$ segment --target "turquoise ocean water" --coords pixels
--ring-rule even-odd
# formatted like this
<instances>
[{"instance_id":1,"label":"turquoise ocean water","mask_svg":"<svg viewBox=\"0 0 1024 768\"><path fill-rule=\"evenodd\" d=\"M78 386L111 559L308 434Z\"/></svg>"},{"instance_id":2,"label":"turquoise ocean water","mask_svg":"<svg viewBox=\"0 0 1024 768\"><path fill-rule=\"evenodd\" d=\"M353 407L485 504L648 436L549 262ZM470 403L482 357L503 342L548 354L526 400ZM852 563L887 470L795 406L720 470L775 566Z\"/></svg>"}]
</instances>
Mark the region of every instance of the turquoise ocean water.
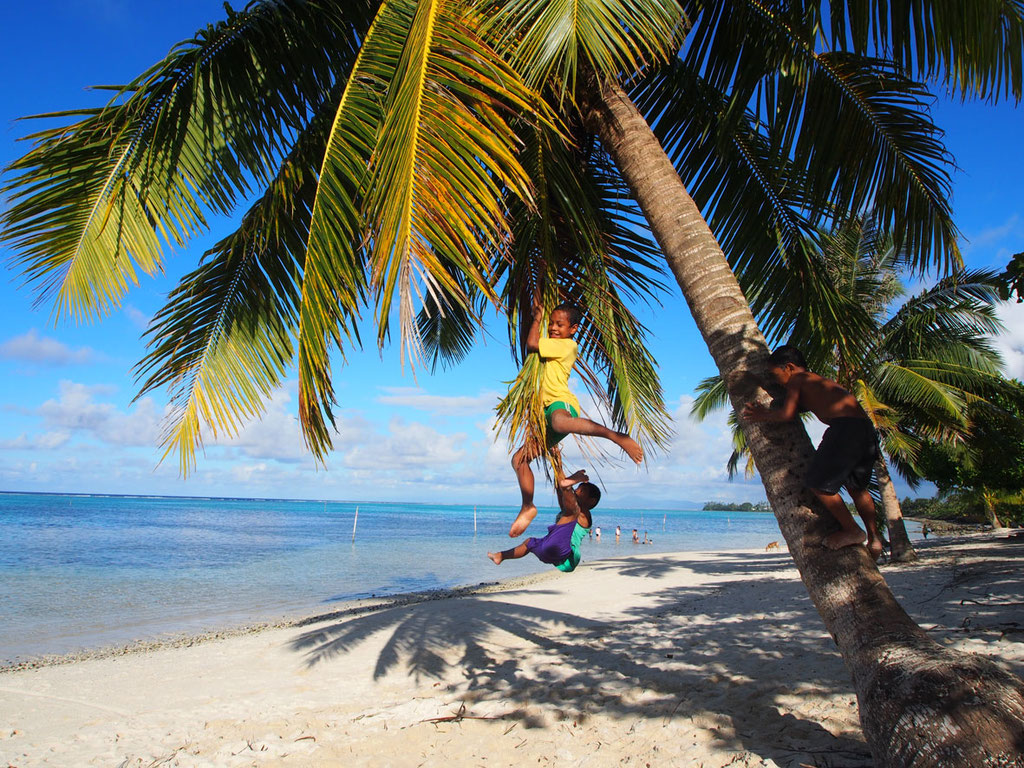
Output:
<instances>
[{"instance_id":1,"label":"turquoise ocean water","mask_svg":"<svg viewBox=\"0 0 1024 768\"><path fill-rule=\"evenodd\" d=\"M531 556L495 567L485 553L512 546L507 531L516 510L504 507L477 506L474 532L474 506L386 503L29 494L0 494L0 660L9 661L194 632L332 610L345 600L494 581L549 569ZM583 561L645 553L724 550L757 547L781 538L773 515L761 513L645 510L624 510L597 507L594 523L602 528L602 540L583 540ZM542 536L556 513L542 509L528 534ZM629 539L633 527L649 532L653 545L635 546ZM615 545L615 525L623 527L622 541Z\"/></svg>"}]
</instances>

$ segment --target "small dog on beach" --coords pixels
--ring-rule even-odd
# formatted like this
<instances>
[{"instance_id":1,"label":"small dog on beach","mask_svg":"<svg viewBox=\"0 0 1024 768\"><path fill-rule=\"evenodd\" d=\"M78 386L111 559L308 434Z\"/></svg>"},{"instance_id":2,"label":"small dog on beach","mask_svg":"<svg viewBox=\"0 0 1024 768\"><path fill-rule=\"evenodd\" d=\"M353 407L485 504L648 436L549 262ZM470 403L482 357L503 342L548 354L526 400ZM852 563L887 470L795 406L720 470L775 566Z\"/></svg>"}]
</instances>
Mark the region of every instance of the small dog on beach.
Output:
<instances>
[{"instance_id":1,"label":"small dog on beach","mask_svg":"<svg viewBox=\"0 0 1024 768\"><path fill-rule=\"evenodd\" d=\"M779 541L772 541L765 547L765 551L775 550L779 550Z\"/></svg>"}]
</instances>

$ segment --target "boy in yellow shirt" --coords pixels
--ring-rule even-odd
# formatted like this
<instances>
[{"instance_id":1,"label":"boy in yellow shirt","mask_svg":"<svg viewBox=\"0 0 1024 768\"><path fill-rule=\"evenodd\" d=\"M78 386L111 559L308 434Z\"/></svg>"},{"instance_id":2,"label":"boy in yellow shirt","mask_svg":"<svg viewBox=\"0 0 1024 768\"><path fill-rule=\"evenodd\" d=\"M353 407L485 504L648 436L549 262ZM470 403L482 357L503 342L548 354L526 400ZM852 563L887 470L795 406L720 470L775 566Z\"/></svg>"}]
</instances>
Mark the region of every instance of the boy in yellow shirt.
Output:
<instances>
[{"instance_id":1,"label":"boy in yellow shirt","mask_svg":"<svg viewBox=\"0 0 1024 768\"><path fill-rule=\"evenodd\" d=\"M635 463L640 464L643 459L643 450L626 432L617 432L603 425L579 416L579 403L568 387L568 379L577 357L578 346L573 337L577 331L581 316L579 310L571 304L561 304L552 311L549 320L547 338L541 338L540 330L543 317L543 308L535 303L531 327L527 337L526 350L539 354L543 364L540 393L547 423L547 447L552 448L568 434L577 434L605 438L619 445ZM509 531L509 536L514 538L523 534L538 512L533 501L535 482L530 462L542 454L539 447L525 444L512 457L512 466L516 473L522 496L522 507Z\"/></svg>"}]
</instances>

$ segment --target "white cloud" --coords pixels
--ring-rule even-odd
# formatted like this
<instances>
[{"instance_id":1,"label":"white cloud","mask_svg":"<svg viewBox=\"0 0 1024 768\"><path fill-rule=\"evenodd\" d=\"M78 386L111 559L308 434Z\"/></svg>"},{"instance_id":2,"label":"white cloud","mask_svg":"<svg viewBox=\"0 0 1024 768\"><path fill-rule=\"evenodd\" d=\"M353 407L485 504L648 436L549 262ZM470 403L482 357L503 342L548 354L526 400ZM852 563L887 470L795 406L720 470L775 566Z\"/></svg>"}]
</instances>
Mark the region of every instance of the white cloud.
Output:
<instances>
[{"instance_id":1,"label":"white cloud","mask_svg":"<svg viewBox=\"0 0 1024 768\"><path fill-rule=\"evenodd\" d=\"M429 394L421 388L407 387L382 387L381 391L385 393L376 398L377 402L388 405L413 408L443 414L474 414L492 410L501 395L495 392L482 392L475 396L442 396Z\"/></svg>"},{"instance_id":2,"label":"white cloud","mask_svg":"<svg viewBox=\"0 0 1024 768\"><path fill-rule=\"evenodd\" d=\"M74 349L55 339L43 336L35 329L31 329L24 334L9 339L0 345L0 358L41 365L85 365L95 363L103 358L88 346Z\"/></svg>"},{"instance_id":3,"label":"white cloud","mask_svg":"<svg viewBox=\"0 0 1024 768\"><path fill-rule=\"evenodd\" d=\"M39 471L30 473L23 463L16 472L0 472L10 487L45 487L77 491L104 491L288 497L404 500L519 505L519 490L509 461L512 450L505 437L495 435L496 417L489 407L473 423L431 415L429 424L393 415L386 423L373 422L359 412L338 412L338 433L325 471L317 468L302 440L296 414L294 381L272 395L263 418L246 425L235 438L208 439L195 471L185 482L178 477L174 458L156 467L162 412L152 400L144 400L126 412L112 401L113 389L64 381L58 395L35 410L44 428L0 443L0 448L38 449ZM765 497L758 479L727 481L725 465L732 447L724 409L698 424L688 416L694 397L685 394L671 404L676 433L666 451L649 451L649 462L638 468L610 442L599 439L592 444L607 458L599 459L581 451L573 437L562 442L566 469L587 468L606 491L608 507L674 507L686 501L757 501ZM76 462L67 462L67 451L44 453L45 448L57 449L79 435L109 446L109 450L75 452ZM535 466L538 504L553 506L553 491L540 464ZM592 418L600 418L599 410L589 400L583 404ZM137 446L147 449L144 453L128 449Z\"/></svg>"},{"instance_id":4,"label":"white cloud","mask_svg":"<svg viewBox=\"0 0 1024 768\"><path fill-rule=\"evenodd\" d=\"M963 250L973 265L1001 269L1005 266L1013 253L1020 251L1022 239L1024 239L1024 225L1019 214L1014 213L1003 223L986 228L975 234L965 236Z\"/></svg>"},{"instance_id":5,"label":"white cloud","mask_svg":"<svg viewBox=\"0 0 1024 768\"><path fill-rule=\"evenodd\" d=\"M370 440L365 440L343 452L341 463L347 468L370 470L381 472L445 472L449 467L460 462L467 456L461 446L466 440L465 433L445 434L427 425L405 421L396 417L389 422L387 433Z\"/></svg>"},{"instance_id":6,"label":"white cloud","mask_svg":"<svg viewBox=\"0 0 1024 768\"><path fill-rule=\"evenodd\" d=\"M1013 214L1002 224L986 228L978 233L969 237L968 242L974 248L988 247L994 244L999 244L1009 236L1013 235L1018 228L1020 218L1018 214Z\"/></svg>"},{"instance_id":7,"label":"white cloud","mask_svg":"<svg viewBox=\"0 0 1024 768\"><path fill-rule=\"evenodd\" d=\"M994 345L1003 357L1005 374L1009 377L1024 380L1024 303L1011 302L1002 302L997 309L998 317L1006 328L994 339Z\"/></svg>"},{"instance_id":8,"label":"white cloud","mask_svg":"<svg viewBox=\"0 0 1024 768\"><path fill-rule=\"evenodd\" d=\"M149 398L142 399L128 412L120 412L114 404L107 402L96 402L95 397L112 394L112 388L105 386L89 386L65 380L59 383L59 398L45 401L37 410L37 414L42 417L45 425L58 431L86 434L104 443L123 446L156 446L159 441L161 416L154 402Z\"/></svg>"},{"instance_id":9,"label":"white cloud","mask_svg":"<svg viewBox=\"0 0 1024 768\"><path fill-rule=\"evenodd\" d=\"M5 450L52 450L61 447L71 439L71 432L64 430L50 432L46 432L30 437L25 432L15 438L6 440L0 440L0 449Z\"/></svg>"},{"instance_id":10,"label":"white cloud","mask_svg":"<svg viewBox=\"0 0 1024 768\"><path fill-rule=\"evenodd\" d=\"M124 314L135 326L141 330L146 330L150 322L150 317L136 307L130 304L126 304L123 309Z\"/></svg>"}]
</instances>

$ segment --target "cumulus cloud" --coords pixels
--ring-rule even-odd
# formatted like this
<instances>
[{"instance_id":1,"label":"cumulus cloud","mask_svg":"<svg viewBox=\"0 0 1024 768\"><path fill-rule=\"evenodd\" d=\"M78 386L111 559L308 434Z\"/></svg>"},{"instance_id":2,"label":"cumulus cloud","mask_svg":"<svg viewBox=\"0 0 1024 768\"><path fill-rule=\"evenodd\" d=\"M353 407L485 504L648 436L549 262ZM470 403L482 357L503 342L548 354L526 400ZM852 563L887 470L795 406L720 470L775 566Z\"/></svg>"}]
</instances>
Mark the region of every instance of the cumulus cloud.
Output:
<instances>
[{"instance_id":1,"label":"cumulus cloud","mask_svg":"<svg viewBox=\"0 0 1024 768\"><path fill-rule=\"evenodd\" d=\"M53 450L66 444L71 439L71 432L64 430L47 432L32 436L23 433L16 438L4 440L0 440L0 450Z\"/></svg>"},{"instance_id":2,"label":"cumulus cloud","mask_svg":"<svg viewBox=\"0 0 1024 768\"><path fill-rule=\"evenodd\" d=\"M431 395L421 388L409 387L381 387L382 394L376 398L377 402L388 405L413 408L441 414L470 414L484 412L493 408L500 396L497 392L482 392L475 396L451 396Z\"/></svg>"},{"instance_id":3,"label":"cumulus cloud","mask_svg":"<svg viewBox=\"0 0 1024 768\"><path fill-rule=\"evenodd\" d=\"M0 358L39 365L59 366L64 365L88 365L99 361L103 358L89 347L72 348L58 340L41 335L36 329L31 329L23 335L13 337L0 344Z\"/></svg>"},{"instance_id":4,"label":"cumulus cloud","mask_svg":"<svg viewBox=\"0 0 1024 768\"><path fill-rule=\"evenodd\" d=\"M141 330L146 330L150 322L150 317L136 307L130 304L126 304L123 309L125 315L135 326Z\"/></svg>"},{"instance_id":5,"label":"cumulus cloud","mask_svg":"<svg viewBox=\"0 0 1024 768\"><path fill-rule=\"evenodd\" d=\"M466 439L465 433L445 434L430 426L393 417L389 423L386 433L376 435L374 439L364 441L344 451L341 462L346 468L390 472L406 470L412 472L425 472L442 471L451 465L462 461L466 456L462 446Z\"/></svg>"},{"instance_id":6,"label":"cumulus cloud","mask_svg":"<svg viewBox=\"0 0 1024 768\"><path fill-rule=\"evenodd\" d=\"M1003 302L998 306L997 311L998 317L1006 328L994 339L994 345L1003 357L1005 374L1009 377L1024 380L1024 303L1010 302Z\"/></svg>"},{"instance_id":7,"label":"cumulus cloud","mask_svg":"<svg viewBox=\"0 0 1024 768\"><path fill-rule=\"evenodd\" d=\"M124 446L156 446L159 440L161 415L153 401L148 398L141 399L131 411L122 412L111 402L97 402L96 397L112 394L112 388L105 386L89 386L65 380L60 382L58 389L59 397L45 401L36 411L47 427L57 431L85 434L105 443Z\"/></svg>"}]
</instances>

